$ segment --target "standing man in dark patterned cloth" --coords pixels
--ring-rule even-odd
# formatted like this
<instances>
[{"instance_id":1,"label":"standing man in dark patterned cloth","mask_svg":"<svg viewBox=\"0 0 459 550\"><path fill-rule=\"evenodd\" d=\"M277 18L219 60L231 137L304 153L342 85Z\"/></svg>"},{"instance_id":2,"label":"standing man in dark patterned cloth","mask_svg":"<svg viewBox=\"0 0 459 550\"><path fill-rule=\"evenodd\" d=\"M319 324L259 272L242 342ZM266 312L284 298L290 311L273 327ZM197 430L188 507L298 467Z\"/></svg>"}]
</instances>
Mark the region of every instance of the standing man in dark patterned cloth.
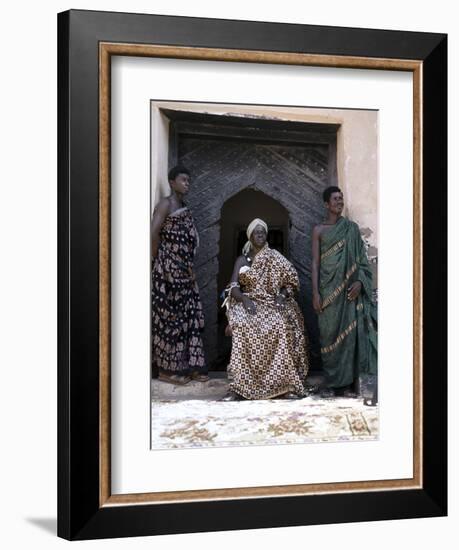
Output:
<instances>
[{"instance_id":1,"label":"standing man in dark patterned cloth","mask_svg":"<svg viewBox=\"0 0 459 550\"><path fill-rule=\"evenodd\" d=\"M208 379L201 334L204 327L204 318L197 284L193 268L193 262L198 243L198 234L190 211L183 200L189 189L191 179L189 171L184 166L176 166L167 174L172 193L160 201L154 211L151 227L153 268L152 269L152 333L153 361L159 369L159 380L169 383L183 385L193 379L204 383Z\"/></svg>"},{"instance_id":2,"label":"standing man in dark patterned cloth","mask_svg":"<svg viewBox=\"0 0 459 550\"><path fill-rule=\"evenodd\" d=\"M363 241L357 224L342 216L344 205L343 192L337 187L333 186L326 189L323 194L324 205L327 211L327 219L321 224L314 227L312 238L312 272L313 306L318 316L321 346L321 354L325 378L325 386L320 394L324 397L331 397L338 394L354 398L358 393L359 377L363 374L375 375L377 371L377 336L376 307L372 300L372 275Z\"/></svg>"}]
</instances>

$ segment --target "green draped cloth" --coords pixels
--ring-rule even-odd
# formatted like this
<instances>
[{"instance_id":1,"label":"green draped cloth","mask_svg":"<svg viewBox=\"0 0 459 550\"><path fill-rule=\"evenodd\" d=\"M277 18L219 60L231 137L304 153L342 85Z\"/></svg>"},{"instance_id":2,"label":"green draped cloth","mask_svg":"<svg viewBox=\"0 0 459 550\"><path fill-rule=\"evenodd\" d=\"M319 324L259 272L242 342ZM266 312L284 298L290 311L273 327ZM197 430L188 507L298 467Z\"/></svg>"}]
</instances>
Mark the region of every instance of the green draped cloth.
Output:
<instances>
[{"instance_id":1,"label":"green draped cloth","mask_svg":"<svg viewBox=\"0 0 459 550\"><path fill-rule=\"evenodd\" d=\"M372 274L358 225L342 216L335 225L321 234L319 289L322 300L323 311L318 315L321 345L321 354L327 385L332 388L338 388L352 384L361 374L369 374L373 375L377 373L377 338L376 307L372 299ZM361 281L362 287L359 296L353 301L347 300L347 290L354 281Z\"/></svg>"}]
</instances>

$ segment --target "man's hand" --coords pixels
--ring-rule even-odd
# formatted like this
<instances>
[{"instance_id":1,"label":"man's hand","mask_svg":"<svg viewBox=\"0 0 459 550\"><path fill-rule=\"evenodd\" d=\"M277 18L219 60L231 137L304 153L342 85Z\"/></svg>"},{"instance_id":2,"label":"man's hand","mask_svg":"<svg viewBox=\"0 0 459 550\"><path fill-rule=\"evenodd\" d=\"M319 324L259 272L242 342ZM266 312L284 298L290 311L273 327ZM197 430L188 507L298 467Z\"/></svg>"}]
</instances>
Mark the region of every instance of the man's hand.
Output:
<instances>
[{"instance_id":1,"label":"man's hand","mask_svg":"<svg viewBox=\"0 0 459 550\"><path fill-rule=\"evenodd\" d=\"M347 292L347 297L349 301L352 301L356 299L360 293L362 287L362 283L359 281L357 281L350 285Z\"/></svg>"},{"instance_id":2,"label":"man's hand","mask_svg":"<svg viewBox=\"0 0 459 550\"><path fill-rule=\"evenodd\" d=\"M253 315L256 314L256 307L253 301L249 298L245 296L244 296L242 301L245 309L248 313Z\"/></svg>"},{"instance_id":3,"label":"man's hand","mask_svg":"<svg viewBox=\"0 0 459 550\"><path fill-rule=\"evenodd\" d=\"M286 296L282 291L276 296L275 300L275 304L280 307L284 305L286 300Z\"/></svg>"},{"instance_id":4,"label":"man's hand","mask_svg":"<svg viewBox=\"0 0 459 550\"><path fill-rule=\"evenodd\" d=\"M322 312L322 300L319 293L314 293L313 296L313 307L316 313L318 314Z\"/></svg>"}]
</instances>

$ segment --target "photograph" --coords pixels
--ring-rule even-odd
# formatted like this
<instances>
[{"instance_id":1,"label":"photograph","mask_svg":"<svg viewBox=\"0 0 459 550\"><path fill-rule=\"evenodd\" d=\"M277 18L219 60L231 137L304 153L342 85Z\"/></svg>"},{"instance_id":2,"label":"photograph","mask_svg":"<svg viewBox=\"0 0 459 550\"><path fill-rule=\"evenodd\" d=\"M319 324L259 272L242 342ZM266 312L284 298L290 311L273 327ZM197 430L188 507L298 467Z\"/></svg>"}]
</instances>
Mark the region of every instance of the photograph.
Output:
<instances>
[{"instance_id":1,"label":"photograph","mask_svg":"<svg viewBox=\"0 0 459 550\"><path fill-rule=\"evenodd\" d=\"M152 377L151 450L165 449L378 440L377 343L378 255L378 110L151 100L151 334L151 371Z\"/></svg>"}]
</instances>

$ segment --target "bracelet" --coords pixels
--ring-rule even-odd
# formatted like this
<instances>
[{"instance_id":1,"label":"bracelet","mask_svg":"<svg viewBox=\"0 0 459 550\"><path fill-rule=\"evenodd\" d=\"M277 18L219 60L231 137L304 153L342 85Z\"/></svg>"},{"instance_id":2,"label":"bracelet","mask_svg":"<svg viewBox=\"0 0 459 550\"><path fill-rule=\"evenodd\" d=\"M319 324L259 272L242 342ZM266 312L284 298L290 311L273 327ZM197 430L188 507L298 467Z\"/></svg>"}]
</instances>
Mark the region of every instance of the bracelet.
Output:
<instances>
[{"instance_id":1,"label":"bracelet","mask_svg":"<svg viewBox=\"0 0 459 550\"><path fill-rule=\"evenodd\" d=\"M230 295L233 288L240 288L240 286L238 282L231 282L229 286L227 287L226 292L228 292L228 295Z\"/></svg>"},{"instance_id":2,"label":"bracelet","mask_svg":"<svg viewBox=\"0 0 459 550\"><path fill-rule=\"evenodd\" d=\"M224 308L225 306L227 310L229 309L231 293L233 288L240 288L240 286L238 282L231 282L228 286L224 291L225 295L226 293L226 298L225 298L221 307Z\"/></svg>"}]
</instances>

